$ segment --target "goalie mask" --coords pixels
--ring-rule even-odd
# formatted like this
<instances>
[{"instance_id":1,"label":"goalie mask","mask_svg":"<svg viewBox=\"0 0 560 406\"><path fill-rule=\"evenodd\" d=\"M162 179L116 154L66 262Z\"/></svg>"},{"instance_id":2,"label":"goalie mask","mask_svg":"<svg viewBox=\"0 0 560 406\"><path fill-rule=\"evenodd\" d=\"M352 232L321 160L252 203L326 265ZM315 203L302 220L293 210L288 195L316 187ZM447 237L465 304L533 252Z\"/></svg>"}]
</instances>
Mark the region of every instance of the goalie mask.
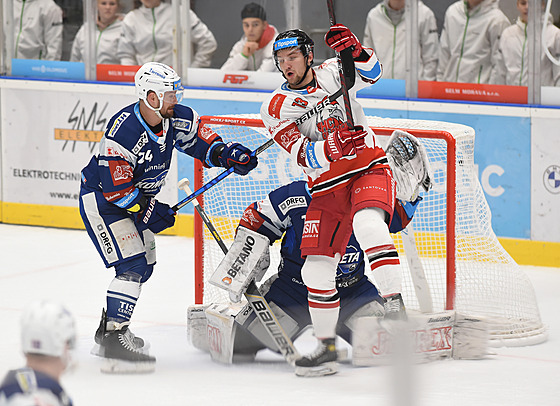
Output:
<instances>
[{"instance_id":1,"label":"goalie mask","mask_svg":"<svg viewBox=\"0 0 560 406\"><path fill-rule=\"evenodd\" d=\"M59 304L45 301L41 301L32 303L24 312L21 319L21 331L22 349L25 354L39 354L57 357L65 357L66 348L71 350L74 348L76 339L76 332L74 319L68 310Z\"/></svg>"},{"instance_id":2,"label":"goalie mask","mask_svg":"<svg viewBox=\"0 0 560 406\"><path fill-rule=\"evenodd\" d=\"M395 130L391 136L385 151L396 182L396 195L398 199L411 202L415 201L418 198L420 186L427 192L431 187L432 181L432 177L427 154L423 145L413 136L405 131Z\"/></svg>"},{"instance_id":3,"label":"goalie mask","mask_svg":"<svg viewBox=\"0 0 560 406\"><path fill-rule=\"evenodd\" d=\"M183 87L181 83L181 79L175 71L165 64L154 62L148 62L141 67L135 74L135 83L136 93L139 99L144 101L147 107L158 113L163 106L164 101L169 103L174 102L179 103L183 97ZM159 102L159 106L155 108L148 103L147 98L150 91L154 92L158 98Z\"/></svg>"}]
</instances>

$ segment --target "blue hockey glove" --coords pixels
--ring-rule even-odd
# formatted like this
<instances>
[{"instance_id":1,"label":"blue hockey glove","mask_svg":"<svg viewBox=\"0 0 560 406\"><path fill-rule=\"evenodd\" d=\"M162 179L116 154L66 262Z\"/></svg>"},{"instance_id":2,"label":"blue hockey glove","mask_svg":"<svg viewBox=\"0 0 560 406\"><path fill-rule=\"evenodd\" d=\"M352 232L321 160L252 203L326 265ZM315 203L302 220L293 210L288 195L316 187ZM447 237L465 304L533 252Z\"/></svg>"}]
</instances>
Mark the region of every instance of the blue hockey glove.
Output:
<instances>
[{"instance_id":1,"label":"blue hockey glove","mask_svg":"<svg viewBox=\"0 0 560 406\"><path fill-rule=\"evenodd\" d=\"M227 169L233 166L235 174L245 175L257 166L257 156L250 156L251 151L241 144L234 142L226 143L218 158L221 166Z\"/></svg>"},{"instance_id":2,"label":"blue hockey glove","mask_svg":"<svg viewBox=\"0 0 560 406\"><path fill-rule=\"evenodd\" d=\"M147 205L144 210L143 210L136 215L135 220L136 225L139 231L142 231L148 229L156 234L174 225L175 221L175 213L167 204L159 202L154 198L150 198Z\"/></svg>"}]
</instances>

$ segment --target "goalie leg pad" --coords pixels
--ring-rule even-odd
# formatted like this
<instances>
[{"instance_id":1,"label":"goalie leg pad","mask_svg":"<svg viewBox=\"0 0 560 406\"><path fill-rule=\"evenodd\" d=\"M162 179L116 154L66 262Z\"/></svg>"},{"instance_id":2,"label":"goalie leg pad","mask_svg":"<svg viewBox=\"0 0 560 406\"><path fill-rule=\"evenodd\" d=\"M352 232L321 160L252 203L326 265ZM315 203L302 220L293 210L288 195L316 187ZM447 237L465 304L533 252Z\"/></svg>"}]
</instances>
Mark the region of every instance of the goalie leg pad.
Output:
<instances>
[{"instance_id":1,"label":"goalie leg pad","mask_svg":"<svg viewBox=\"0 0 560 406\"><path fill-rule=\"evenodd\" d=\"M453 311L440 312L442 313L409 315L409 323L406 324L409 338L407 342L411 358L417 363L449 358L460 359L475 359L482 358L487 354L488 342L488 334L487 323L482 319L458 315ZM353 364L359 366L385 365L394 359L394 338L381 326L382 319L375 317L362 317L355 320L353 335Z\"/></svg>"},{"instance_id":2,"label":"goalie leg pad","mask_svg":"<svg viewBox=\"0 0 560 406\"><path fill-rule=\"evenodd\" d=\"M233 346L235 330L235 317L245 308L239 304L227 304L212 304L205 309L205 313L207 321L207 344L212 360L226 364L231 364L233 360Z\"/></svg>"},{"instance_id":3,"label":"goalie leg pad","mask_svg":"<svg viewBox=\"0 0 560 406\"><path fill-rule=\"evenodd\" d=\"M189 344L203 351L209 351L208 345L207 328L208 325L205 311L210 305L192 305L187 308L187 336Z\"/></svg>"},{"instance_id":4,"label":"goalie leg pad","mask_svg":"<svg viewBox=\"0 0 560 406\"><path fill-rule=\"evenodd\" d=\"M251 281L260 281L268 268L270 261L269 248L270 240L266 237L244 227L239 227L234 241L227 254L212 275L209 281L212 284L229 292L232 299L237 302L241 300L242 295Z\"/></svg>"},{"instance_id":5,"label":"goalie leg pad","mask_svg":"<svg viewBox=\"0 0 560 406\"><path fill-rule=\"evenodd\" d=\"M471 316L467 316L457 313L455 318L453 342L453 359L482 359L488 355L489 337L489 324L485 319Z\"/></svg>"}]
</instances>

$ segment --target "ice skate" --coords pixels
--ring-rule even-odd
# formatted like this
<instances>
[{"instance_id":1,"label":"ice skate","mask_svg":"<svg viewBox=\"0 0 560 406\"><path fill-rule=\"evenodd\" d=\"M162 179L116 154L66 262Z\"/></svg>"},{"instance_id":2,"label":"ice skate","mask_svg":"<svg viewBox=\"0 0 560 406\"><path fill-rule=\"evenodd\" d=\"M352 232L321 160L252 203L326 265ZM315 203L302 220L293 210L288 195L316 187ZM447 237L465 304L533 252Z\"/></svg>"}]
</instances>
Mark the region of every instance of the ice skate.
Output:
<instances>
[{"instance_id":1,"label":"ice skate","mask_svg":"<svg viewBox=\"0 0 560 406\"><path fill-rule=\"evenodd\" d=\"M100 371L108 373L147 373L155 371L155 357L143 353L135 346L134 339L134 335L129 332L128 327L128 323L124 323L118 326L119 328L112 331L107 331L102 337L99 345L100 349L100 356L105 359Z\"/></svg>"},{"instance_id":2,"label":"ice skate","mask_svg":"<svg viewBox=\"0 0 560 406\"><path fill-rule=\"evenodd\" d=\"M394 320L402 320L406 321L407 317L404 303L401 295L402 294L398 293L384 297L385 301L384 305L385 315L385 319Z\"/></svg>"},{"instance_id":3,"label":"ice skate","mask_svg":"<svg viewBox=\"0 0 560 406\"><path fill-rule=\"evenodd\" d=\"M321 340L317 349L311 354L296 360L295 365L296 366L295 371L296 375L305 377L320 376L335 374L338 370L337 362L338 358L338 353L335 344L335 338L327 338Z\"/></svg>"},{"instance_id":4,"label":"ice skate","mask_svg":"<svg viewBox=\"0 0 560 406\"><path fill-rule=\"evenodd\" d=\"M93 347L90 352L93 356L101 356L100 344L103 337L107 331L107 321L106 310L102 308L102 314L101 318L100 323L94 337L95 343ZM126 333L129 338L134 344L138 351L147 355L149 354L150 343L141 338L136 336L130 329L126 329Z\"/></svg>"}]
</instances>

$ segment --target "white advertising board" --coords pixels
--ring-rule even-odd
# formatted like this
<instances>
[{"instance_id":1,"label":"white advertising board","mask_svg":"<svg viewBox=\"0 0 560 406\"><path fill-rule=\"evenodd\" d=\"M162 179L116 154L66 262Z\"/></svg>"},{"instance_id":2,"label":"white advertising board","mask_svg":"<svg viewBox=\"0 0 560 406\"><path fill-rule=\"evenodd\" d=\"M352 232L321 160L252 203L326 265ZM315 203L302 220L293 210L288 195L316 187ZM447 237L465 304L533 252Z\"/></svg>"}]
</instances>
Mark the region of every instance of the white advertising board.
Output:
<instances>
[{"instance_id":1,"label":"white advertising board","mask_svg":"<svg viewBox=\"0 0 560 406\"><path fill-rule=\"evenodd\" d=\"M560 242L560 135L558 131L560 127L560 110L551 109L549 114L545 116L542 111L535 111L532 118L531 135L531 217L531 239L538 241Z\"/></svg>"},{"instance_id":2,"label":"white advertising board","mask_svg":"<svg viewBox=\"0 0 560 406\"><path fill-rule=\"evenodd\" d=\"M3 202L58 206L77 207L80 182L80 172L95 152L100 138L109 119L122 108L136 100L132 86L127 94L114 94L73 91L69 92L53 90L32 90L3 88L1 97L2 133L2 157L3 189L2 198ZM177 203L177 178L176 159L174 159L164 187L158 198L171 204Z\"/></svg>"}]
</instances>

